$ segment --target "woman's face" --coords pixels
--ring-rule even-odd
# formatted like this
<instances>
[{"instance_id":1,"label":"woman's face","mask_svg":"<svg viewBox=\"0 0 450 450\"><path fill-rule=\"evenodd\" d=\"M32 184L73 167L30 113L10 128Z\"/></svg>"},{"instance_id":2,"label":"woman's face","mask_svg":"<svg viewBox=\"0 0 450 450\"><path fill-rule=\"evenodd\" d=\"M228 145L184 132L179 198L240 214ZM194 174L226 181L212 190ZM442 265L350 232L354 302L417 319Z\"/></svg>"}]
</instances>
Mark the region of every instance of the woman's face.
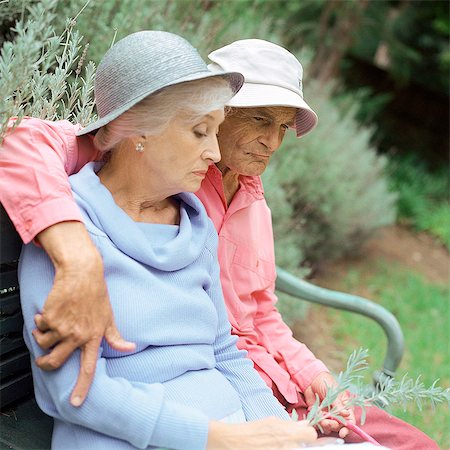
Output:
<instances>
[{"instance_id":1,"label":"woman's face","mask_svg":"<svg viewBox=\"0 0 450 450\"><path fill-rule=\"evenodd\" d=\"M196 192L200 187L202 181L206 175L209 165L220 161L220 153L217 138L218 129L224 118L224 110L220 109L208 113L194 122L190 121L185 117L179 115L174 118L164 132L157 136L147 136L146 140L150 145L145 144L144 154L152 177L157 177L159 185L163 190L167 190L171 195L181 192Z\"/></svg>"}]
</instances>

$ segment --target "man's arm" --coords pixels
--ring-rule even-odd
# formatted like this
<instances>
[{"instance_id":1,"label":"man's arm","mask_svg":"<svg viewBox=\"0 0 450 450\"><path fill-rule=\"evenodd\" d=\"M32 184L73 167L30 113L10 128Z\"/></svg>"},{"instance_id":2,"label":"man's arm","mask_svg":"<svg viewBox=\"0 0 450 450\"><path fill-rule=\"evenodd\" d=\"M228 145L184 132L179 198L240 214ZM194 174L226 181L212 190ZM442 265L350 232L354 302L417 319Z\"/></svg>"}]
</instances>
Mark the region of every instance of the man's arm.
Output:
<instances>
[{"instance_id":1,"label":"man's arm","mask_svg":"<svg viewBox=\"0 0 450 450\"><path fill-rule=\"evenodd\" d=\"M275 305L277 298L274 292L274 285L270 288L255 294L258 304L258 312L255 319L255 329L263 346L274 349L282 357L285 365L292 379L304 395L306 404L310 407L314 405L317 395L322 401L329 387L334 386L336 381L323 362L316 358L306 345L298 341L293 337L292 332L283 320ZM324 433L339 432L340 437L344 438L350 432L342 424L334 420L325 419L321 423ZM354 423L355 421L353 410L345 408L347 393L342 393L336 400L335 404L341 409L341 413L344 418Z\"/></svg>"},{"instance_id":2,"label":"man's arm","mask_svg":"<svg viewBox=\"0 0 450 450\"><path fill-rule=\"evenodd\" d=\"M76 127L65 121L57 122L50 122L32 118L24 118L18 126L6 136L0 149L0 200L24 243L28 243L34 239L38 233L57 223L72 220L81 222L82 218L79 210L72 197L68 176L88 162L88 155L81 155L86 158L77 165L79 152L74 134ZM89 156L95 159L95 154Z\"/></svg>"},{"instance_id":3,"label":"man's arm","mask_svg":"<svg viewBox=\"0 0 450 450\"><path fill-rule=\"evenodd\" d=\"M260 344L267 349L275 349L276 353L283 359L291 378L298 386L302 393L321 372L328 372L327 368L323 362L316 358L306 345L294 339L291 329L286 325L276 307L277 298L274 292L274 284L270 288L254 293L254 296L257 302L258 310L254 321L255 331L257 332Z\"/></svg>"},{"instance_id":4,"label":"man's arm","mask_svg":"<svg viewBox=\"0 0 450 450\"><path fill-rule=\"evenodd\" d=\"M74 404L82 404L94 376L98 348L103 335L114 349L128 351L135 346L123 340L115 326L105 283L103 279L103 267L101 257L92 243L84 226L81 222L81 215L71 193L68 176L96 157L88 145L80 149L74 134L76 127L67 122L50 122L27 118L6 138L0 150L0 200L25 243L35 239L45 249L55 266L56 272L53 286L42 311L36 318L38 329L34 331L35 339L45 349L52 347L51 352L37 361L38 366L46 370L58 368L77 347L81 347L81 371L71 398Z\"/></svg>"},{"instance_id":5,"label":"man's arm","mask_svg":"<svg viewBox=\"0 0 450 450\"><path fill-rule=\"evenodd\" d=\"M247 358L245 353L236 347L237 338L231 335L231 329L223 296L220 278L220 270L216 252L217 234L211 222L210 242L211 264L209 272L212 280L211 285L206 290L212 301L217 311L218 317L217 335L214 344L216 367L229 381L239 395L244 413L247 421L260 419L266 417L277 417L288 420L288 415L274 397L269 389L253 368L251 361Z\"/></svg>"},{"instance_id":6,"label":"man's arm","mask_svg":"<svg viewBox=\"0 0 450 450\"><path fill-rule=\"evenodd\" d=\"M47 350L54 346L50 353L37 359L36 364L44 370L52 370L60 367L77 347L81 347L81 364L79 376L71 397L71 403L78 407L85 399L94 376L98 350L103 336L112 347L120 351L133 351L136 345L123 340L115 325L107 289L104 279L102 259L97 249L93 244L83 224L79 222L70 221L56 224L38 234L37 239L49 256L55 268L55 276L52 288L41 312L35 316L35 322L38 328L33 331L33 335L40 347Z\"/></svg>"}]
</instances>

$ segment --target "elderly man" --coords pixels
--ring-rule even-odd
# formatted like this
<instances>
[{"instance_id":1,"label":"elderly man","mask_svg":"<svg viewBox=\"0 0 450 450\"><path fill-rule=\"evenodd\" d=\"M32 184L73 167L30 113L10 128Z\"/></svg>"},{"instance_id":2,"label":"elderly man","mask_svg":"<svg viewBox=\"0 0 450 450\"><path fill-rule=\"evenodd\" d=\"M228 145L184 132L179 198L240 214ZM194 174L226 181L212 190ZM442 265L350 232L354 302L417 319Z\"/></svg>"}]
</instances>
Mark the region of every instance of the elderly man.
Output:
<instances>
[{"instance_id":1,"label":"elderly man","mask_svg":"<svg viewBox=\"0 0 450 450\"><path fill-rule=\"evenodd\" d=\"M250 39L235 42L209 54L212 70L238 71L244 74L246 81L243 88L230 102L231 111L220 128L219 137L222 159L217 165L211 166L197 195L202 201L219 234L219 260L221 268L221 280L233 333L239 337L238 346L247 350L261 376L272 389L279 401L289 410L296 409L301 416L314 402L316 393L321 398L334 380L324 364L313 355L305 345L295 340L275 307L276 299L274 292L276 273L270 212L265 201L260 176L268 165L271 156L279 147L288 128L293 128L299 138L310 131L317 123L316 115L302 98L302 66L294 56L284 48L263 40ZM84 400L94 373L97 350L103 336L114 349L127 351L134 345L123 340L115 326L103 275L101 258L90 241L70 192L66 174L75 173L87 162L100 156L91 154L77 154L61 139L48 154L37 154L25 145L34 134L26 119L5 141L0 156L0 199L25 242L35 239L48 253L56 268L55 283L42 312L36 316L35 337L40 346L51 351L37 362L43 370L52 370L63 364L68 355L77 348L81 347L81 363L80 376L72 394L71 402L78 407ZM364 429L382 444L393 449L438 449L434 442L417 429L374 407L369 409ZM333 420L324 420L322 425L326 433L337 432L349 442L357 442L361 439ZM354 421L353 410L349 409L343 413L349 420Z\"/></svg>"}]
</instances>

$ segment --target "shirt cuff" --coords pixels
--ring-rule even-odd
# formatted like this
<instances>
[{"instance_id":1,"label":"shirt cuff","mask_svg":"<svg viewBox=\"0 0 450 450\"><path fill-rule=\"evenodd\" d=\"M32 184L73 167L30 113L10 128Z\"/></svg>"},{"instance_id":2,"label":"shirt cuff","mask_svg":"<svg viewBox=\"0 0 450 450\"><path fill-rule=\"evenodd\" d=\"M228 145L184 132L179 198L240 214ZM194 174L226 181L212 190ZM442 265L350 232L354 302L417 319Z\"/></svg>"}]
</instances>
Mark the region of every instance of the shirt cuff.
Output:
<instances>
[{"instance_id":1,"label":"shirt cuff","mask_svg":"<svg viewBox=\"0 0 450 450\"><path fill-rule=\"evenodd\" d=\"M309 387L314 379L321 373L325 372L329 373L330 371L322 361L317 360L303 368L292 376L292 378L298 386L303 394L307 387Z\"/></svg>"},{"instance_id":2,"label":"shirt cuff","mask_svg":"<svg viewBox=\"0 0 450 450\"><path fill-rule=\"evenodd\" d=\"M25 209L21 211L18 217L10 217L24 243L26 244L32 241L40 232L49 227L58 223L68 221L74 221L83 222L82 216L76 203L65 196L64 198L58 198L49 200Z\"/></svg>"}]
</instances>

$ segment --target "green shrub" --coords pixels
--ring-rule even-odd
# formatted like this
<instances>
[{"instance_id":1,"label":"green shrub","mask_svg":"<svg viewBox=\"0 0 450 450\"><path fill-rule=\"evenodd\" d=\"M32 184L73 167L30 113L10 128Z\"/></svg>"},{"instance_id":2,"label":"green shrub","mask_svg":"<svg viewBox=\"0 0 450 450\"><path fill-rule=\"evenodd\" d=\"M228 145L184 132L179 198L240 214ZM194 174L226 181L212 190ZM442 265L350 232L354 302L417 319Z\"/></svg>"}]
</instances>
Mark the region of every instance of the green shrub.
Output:
<instances>
[{"instance_id":1,"label":"green shrub","mask_svg":"<svg viewBox=\"0 0 450 450\"><path fill-rule=\"evenodd\" d=\"M183 35L206 57L211 50L235 40L250 37L260 37L279 42L279 38L270 31L274 28L273 18L263 13L268 7L262 0L244 0L240 2L230 2L226 0L189 2L177 0L152 0L144 3L140 0L68 0L63 2L56 0L23 0L19 2L8 2L0 11L0 35L10 39L2 44L0 60L0 143L5 134L10 117L27 115L48 119L66 119L83 124L94 119L92 91L95 66L91 63L85 64L87 60L98 63L112 43L130 33L144 29L151 29L171 31ZM15 29L9 30L10 26L17 19ZM83 77L80 71L84 64L85 70Z\"/></svg>"},{"instance_id":2,"label":"green shrub","mask_svg":"<svg viewBox=\"0 0 450 450\"><path fill-rule=\"evenodd\" d=\"M282 147L274 156L271 165L264 176L267 197L273 212L275 233L277 245L277 258L281 261L287 259L293 264L293 246L298 247L296 263L309 264L331 259L358 251L365 240L379 227L393 223L396 216L396 194L389 191L385 174L386 158L377 155L369 143L372 131L357 126L354 117L357 106L343 108L333 103L328 90L307 81L307 97L319 116L319 124L315 130L300 140L292 136L286 138Z\"/></svg>"},{"instance_id":3,"label":"green shrub","mask_svg":"<svg viewBox=\"0 0 450 450\"><path fill-rule=\"evenodd\" d=\"M98 1L92 0L77 20L77 28L90 44L89 58L98 63L113 41L117 41L130 33L142 30L162 30L176 33L184 37L195 46L204 57L212 50L238 39L259 37L280 42L280 34L273 32L275 25L271 15L263 13L270 7L265 0L241 0L236 2L227 0L194 0L146 0L106 0ZM86 0L67 0L58 4L58 27L63 26L65 17L72 17L86 4Z\"/></svg>"},{"instance_id":4,"label":"green shrub","mask_svg":"<svg viewBox=\"0 0 450 450\"><path fill-rule=\"evenodd\" d=\"M82 36L74 29L75 21L67 20L58 37L51 23L55 18L56 0L45 0L38 3L28 2L24 20L18 20L14 28L15 34L14 40L5 42L1 48L0 63L0 144L7 131L9 119L15 116L20 118L25 115L51 120L66 119L85 125L93 118L93 79L96 65L89 63L83 68L84 53L81 49ZM84 78L80 75L84 71Z\"/></svg>"},{"instance_id":5,"label":"green shrub","mask_svg":"<svg viewBox=\"0 0 450 450\"><path fill-rule=\"evenodd\" d=\"M417 228L428 232L439 239L450 251L450 205L447 200L446 202L440 202L436 204L425 204L423 209L417 219Z\"/></svg>"},{"instance_id":6,"label":"green shrub","mask_svg":"<svg viewBox=\"0 0 450 450\"><path fill-rule=\"evenodd\" d=\"M18 22L15 42L4 43L0 62L2 73L0 85L3 132L9 116L25 114L48 119L66 118L75 122L86 123L92 115L92 88L93 64L87 64L84 79L79 74L80 59L99 61L111 44L129 33L143 29L159 29L176 32L184 36L206 56L208 51L237 39L259 37L281 43L281 36L273 31L277 29L273 18L266 12L271 3L258 0L244 0L240 2L231 2L224 0L195 2L193 8L187 8L184 1L169 0L163 3L156 0L146 2L144 8L140 0L111 0L99 1L72 0L61 2L50 0L39 2L29 0L22 2L22 7L11 12L32 20ZM385 163L368 147L369 131L357 128L353 120L354 111L346 112L331 103L329 92L321 90L307 81L308 95L321 118L319 128L300 141L289 137L274 160L265 177L268 198L273 208L278 264L300 275L306 275L309 263L340 256L346 252L355 251L377 226L392 222L395 214L393 204L395 195L387 193L382 172ZM300 310L298 301L284 302L289 317ZM90 43L87 55L83 53L84 43Z\"/></svg>"},{"instance_id":7,"label":"green shrub","mask_svg":"<svg viewBox=\"0 0 450 450\"><path fill-rule=\"evenodd\" d=\"M399 193L398 210L400 219L418 230L426 231L439 239L450 249L450 214L448 169L444 168L432 172L427 169L426 164L415 155L392 157L389 166L389 172L392 189Z\"/></svg>"}]
</instances>

